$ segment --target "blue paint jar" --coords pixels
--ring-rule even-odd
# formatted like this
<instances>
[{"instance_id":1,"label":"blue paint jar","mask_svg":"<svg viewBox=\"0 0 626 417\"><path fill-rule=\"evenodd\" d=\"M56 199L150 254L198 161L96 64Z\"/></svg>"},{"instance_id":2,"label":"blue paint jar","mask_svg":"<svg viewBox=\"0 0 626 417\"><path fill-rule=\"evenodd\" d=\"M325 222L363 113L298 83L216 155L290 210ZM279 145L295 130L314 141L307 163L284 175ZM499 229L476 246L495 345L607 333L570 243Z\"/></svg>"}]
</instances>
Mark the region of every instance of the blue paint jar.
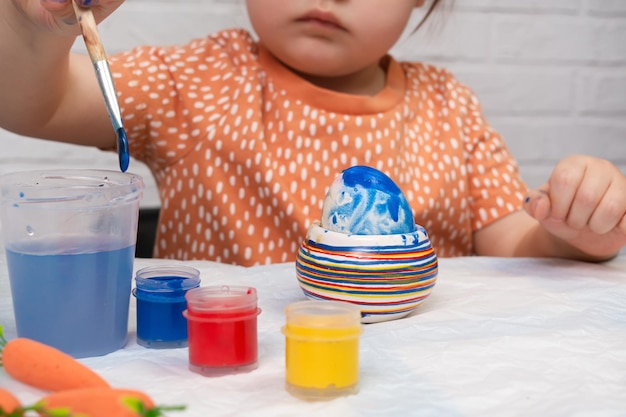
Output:
<instances>
[{"instance_id":1,"label":"blue paint jar","mask_svg":"<svg viewBox=\"0 0 626 417\"><path fill-rule=\"evenodd\" d=\"M187 320L183 315L186 305L185 293L189 290L200 286L200 272L194 267L182 266L154 266L141 269L136 273L135 281L136 285L133 291L137 304L137 343L145 347L160 349L186 347L188 343Z\"/></svg>"}]
</instances>

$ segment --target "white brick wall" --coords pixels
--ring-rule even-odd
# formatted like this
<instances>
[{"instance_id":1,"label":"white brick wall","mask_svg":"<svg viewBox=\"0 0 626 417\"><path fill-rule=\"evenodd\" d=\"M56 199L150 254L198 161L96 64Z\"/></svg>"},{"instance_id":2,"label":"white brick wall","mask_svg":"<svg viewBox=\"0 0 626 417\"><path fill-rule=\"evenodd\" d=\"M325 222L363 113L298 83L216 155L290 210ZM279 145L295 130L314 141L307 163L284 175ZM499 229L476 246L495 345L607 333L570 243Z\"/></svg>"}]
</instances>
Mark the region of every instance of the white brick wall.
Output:
<instances>
[{"instance_id":1,"label":"white brick wall","mask_svg":"<svg viewBox=\"0 0 626 417\"><path fill-rule=\"evenodd\" d=\"M523 175L530 185L536 186L545 180L556 161L571 153L586 153L610 159L626 172L626 0L456 0L452 6L435 15L431 23L418 33L401 41L393 51L399 58L424 60L447 67L475 90L481 100L488 119L494 127L502 133L521 166ZM236 26L248 26L243 0L128 0L112 17L101 25L101 35L110 54L140 44L166 44L181 43L220 29ZM38 167L97 167L117 169L117 156L92 149L22 138L0 130L0 173ZM131 170L146 177L147 188L143 206L159 205L154 183L147 169L136 161L131 161ZM83 49L79 41L76 49ZM416 12L415 21L421 17Z\"/></svg>"}]
</instances>

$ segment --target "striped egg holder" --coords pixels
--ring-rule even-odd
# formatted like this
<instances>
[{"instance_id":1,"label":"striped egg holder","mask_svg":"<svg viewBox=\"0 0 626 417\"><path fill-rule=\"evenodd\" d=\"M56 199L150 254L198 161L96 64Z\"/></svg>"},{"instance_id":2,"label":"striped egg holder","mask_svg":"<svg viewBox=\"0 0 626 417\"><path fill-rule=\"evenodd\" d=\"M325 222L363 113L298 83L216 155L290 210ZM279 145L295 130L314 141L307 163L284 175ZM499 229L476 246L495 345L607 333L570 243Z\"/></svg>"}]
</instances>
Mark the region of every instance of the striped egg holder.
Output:
<instances>
[{"instance_id":1,"label":"striped egg holder","mask_svg":"<svg viewBox=\"0 0 626 417\"><path fill-rule=\"evenodd\" d=\"M309 229L306 237L299 249L296 260L296 273L299 285L307 297L313 299L342 301L356 304L361 307L363 324L385 321L404 317L417 308L428 296L434 287L438 271L438 259L425 229L417 224L415 232L402 234L380 235L355 235L341 233L325 229L317 221Z\"/></svg>"}]
</instances>

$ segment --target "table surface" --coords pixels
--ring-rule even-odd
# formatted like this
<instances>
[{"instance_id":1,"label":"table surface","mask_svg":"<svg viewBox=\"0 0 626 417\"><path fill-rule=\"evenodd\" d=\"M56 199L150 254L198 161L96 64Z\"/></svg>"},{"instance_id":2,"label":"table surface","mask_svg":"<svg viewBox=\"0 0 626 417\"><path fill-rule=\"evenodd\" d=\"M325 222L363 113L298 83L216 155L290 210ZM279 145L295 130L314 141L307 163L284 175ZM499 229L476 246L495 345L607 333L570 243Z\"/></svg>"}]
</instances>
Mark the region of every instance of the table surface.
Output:
<instances>
[{"instance_id":1,"label":"table surface","mask_svg":"<svg viewBox=\"0 0 626 417\"><path fill-rule=\"evenodd\" d=\"M505 416L626 416L626 256L622 255L611 262L600 264L544 259L459 258L441 259L437 283L430 297L410 316L394 321L365 325L360 344L360 390L358 394L323 402L308 402L290 396L284 389L284 337L280 330L284 323L284 307L289 303L305 299L298 286L293 263L247 268L207 262L184 262L201 270L202 285L229 284L249 285L257 288L262 312L259 318L259 368L249 373L206 378L188 370L188 352L186 348L162 350L146 349L136 344L135 301L131 296L128 343L125 348L105 356L81 360L115 386L145 390L160 405L186 404L186 411L168 413L169 417L202 416ZM5 257L0 256L0 320L8 337L16 337ZM0 385L16 393L26 403L36 401L43 393L16 382L0 370ZM179 262L151 259L136 259L135 270L153 264L183 264Z\"/></svg>"}]
</instances>

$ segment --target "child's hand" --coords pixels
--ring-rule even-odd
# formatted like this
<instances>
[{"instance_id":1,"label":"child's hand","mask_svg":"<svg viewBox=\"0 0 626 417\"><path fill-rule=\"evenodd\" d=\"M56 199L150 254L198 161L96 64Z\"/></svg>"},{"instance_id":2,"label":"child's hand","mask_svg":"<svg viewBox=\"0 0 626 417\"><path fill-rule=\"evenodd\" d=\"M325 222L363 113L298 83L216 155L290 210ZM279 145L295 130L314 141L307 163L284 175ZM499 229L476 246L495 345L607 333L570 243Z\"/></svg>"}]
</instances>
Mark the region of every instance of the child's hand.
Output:
<instances>
[{"instance_id":1,"label":"child's hand","mask_svg":"<svg viewBox=\"0 0 626 417\"><path fill-rule=\"evenodd\" d=\"M71 0L15 0L6 2L6 7L13 7L7 3L12 3L15 8L19 11L19 16L28 19L37 29L41 29L53 32L60 35L75 36L80 35L80 29L77 24ZM82 5L86 3L92 5L95 18L99 22L109 15L122 4L125 0L76 0L77 4Z\"/></svg>"},{"instance_id":2,"label":"child's hand","mask_svg":"<svg viewBox=\"0 0 626 417\"><path fill-rule=\"evenodd\" d=\"M531 191L524 206L525 210L533 217L550 233L589 255L600 258L611 257L626 245L626 176L608 161L587 156L576 155L566 158L558 163L547 183L535 190Z\"/></svg>"}]
</instances>

